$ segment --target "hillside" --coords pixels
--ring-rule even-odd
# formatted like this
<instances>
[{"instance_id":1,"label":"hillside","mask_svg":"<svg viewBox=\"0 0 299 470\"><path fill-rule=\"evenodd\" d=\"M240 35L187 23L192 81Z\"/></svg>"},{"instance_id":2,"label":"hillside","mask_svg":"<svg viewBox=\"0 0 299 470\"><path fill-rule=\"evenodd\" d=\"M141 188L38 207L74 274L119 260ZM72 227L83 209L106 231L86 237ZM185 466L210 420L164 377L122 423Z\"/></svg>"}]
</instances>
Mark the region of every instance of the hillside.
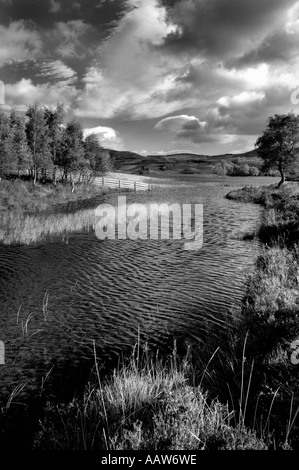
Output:
<instances>
[{"instance_id":1,"label":"hillside","mask_svg":"<svg viewBox=\"0 0 299 470\"><path fill-rule=\"evenodd\" d=\"M249 163L252 159L257 158L257 154L255 150L250 151L242 154L224 154L211 156L189 153L162 155L151 155L143 156L133 152L127 151L123 151L109 150L112 165L114 171L119 172L137 174L162 174L166 176L169 174L209 174L213 172L213 166L223 160L230 161L235 158L239 158L244 159L244 163Z\"/></svg>"}]
</instances>

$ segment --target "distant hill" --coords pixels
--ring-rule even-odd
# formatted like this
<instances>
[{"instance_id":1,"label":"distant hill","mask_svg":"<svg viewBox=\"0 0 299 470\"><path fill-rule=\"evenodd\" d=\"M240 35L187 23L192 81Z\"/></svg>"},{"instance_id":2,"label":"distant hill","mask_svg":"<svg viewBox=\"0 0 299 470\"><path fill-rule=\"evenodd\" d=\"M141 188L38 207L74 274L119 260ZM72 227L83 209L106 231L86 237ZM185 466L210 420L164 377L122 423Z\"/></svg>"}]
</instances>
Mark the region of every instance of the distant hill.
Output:
<instances>
[{"instance_id":1,"label":"distant hill","mask_svg":"<svg viewBox=\"0 0 299 470\"><path fill-rule=\"evenodd\" d=\"M148 174L156 175L162 173L166 175L175 173L188 174L207 174L213 172L213 166L223 160L230 161L235 158L244 159L244 163L258 157L257 152L253 150L245 153L237 154L205 155L189 153L179 153L164 155L149 155L145 156L129 151L120 151L108 149L109 151L113 170L125 173L138 174Z\"/></svg>"}]
</instances>

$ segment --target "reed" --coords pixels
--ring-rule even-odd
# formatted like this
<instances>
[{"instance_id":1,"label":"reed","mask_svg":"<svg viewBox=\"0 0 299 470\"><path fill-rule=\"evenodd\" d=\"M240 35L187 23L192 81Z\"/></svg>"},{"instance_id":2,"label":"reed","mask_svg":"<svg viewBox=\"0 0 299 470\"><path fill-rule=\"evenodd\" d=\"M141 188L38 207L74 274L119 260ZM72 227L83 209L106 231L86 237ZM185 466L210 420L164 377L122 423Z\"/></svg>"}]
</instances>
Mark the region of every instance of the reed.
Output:
<instances>
[{"instance_id":1,"label":"reed","mask_svg":"<svg viewBox=\"0 0 299 470\"><path fill-rule=\"evenodd\" d=\"M210 400L207 394L198 386L191 386L189 374L190 362L188 356L181 360L174 353L167 362L145 350L141 358L136 349L129 363L114 372L110 379L102 383L97 370L97 381L88 384L82 400L75 398L71 403L64 405L48 404L36 438L34 448L40 450L158 450L211 450L226 449L230 450L259 449L267 449L265 443L241 423L236 428L231 425L233 413L217 400Z\"/></svg>"},{"instance_id":2,"label":"reed","mask_svg":"<svg viewBox=\"0 0 299 470\"><path fill-rule=\"evenodd\" d=\"M95 220L94 210L82 210L72 213L68 213L42 214L34 216L11 212L5 214L1 217L0 234L0 242L8 245L13 244L22 244L27 245L41 241L47 237L63 235L70 233L80 232L84 230L90 231L94 229Z\"/></svg>"}]
</instances>

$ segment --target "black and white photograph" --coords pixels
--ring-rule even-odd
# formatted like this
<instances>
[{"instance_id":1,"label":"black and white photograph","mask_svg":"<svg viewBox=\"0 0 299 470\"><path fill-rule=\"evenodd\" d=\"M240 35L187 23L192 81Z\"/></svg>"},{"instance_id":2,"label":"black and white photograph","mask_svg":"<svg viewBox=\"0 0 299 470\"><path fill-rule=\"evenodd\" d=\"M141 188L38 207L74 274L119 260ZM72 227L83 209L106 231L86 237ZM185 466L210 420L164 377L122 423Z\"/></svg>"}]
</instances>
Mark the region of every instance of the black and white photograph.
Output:
<instances>
[{"instance_id":1,"label":"black and white photograph","mask_svg":"<svg viewBox=\"0 0 299 470\"><path fill-rule=\"evenodd\" d=\"M299 0L0 0L0 449L21 457L24 452L40 455L96 455L98 465L132 467L147 465L199 465L206 451L299 451Z\"/></svg>"}]
</instances>

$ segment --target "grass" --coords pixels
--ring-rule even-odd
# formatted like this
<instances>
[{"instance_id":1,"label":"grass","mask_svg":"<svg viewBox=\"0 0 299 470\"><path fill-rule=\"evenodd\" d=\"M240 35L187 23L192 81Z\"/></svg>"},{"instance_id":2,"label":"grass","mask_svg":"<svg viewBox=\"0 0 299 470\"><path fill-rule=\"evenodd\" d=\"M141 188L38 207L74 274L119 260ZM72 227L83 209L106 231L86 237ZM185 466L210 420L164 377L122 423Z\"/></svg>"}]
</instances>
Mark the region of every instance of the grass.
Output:
<instances>
[{"instance_id":1,"label":"grass","mask_svg":"<svg viewBox=\"0 0 299 470\"><path fill-rule=\"evenodd\" d=\"M94 230L94 210L80 210L74 213L66 214L61 213L41 215L41 214L33 216L10 212L5 214L1 217L0 234L0 242L7 244L22 244L27 245L38 242L49 236L54 236L79 232L83 230Z\"/></svg>"},{"instance_id":2,"label":"grass","mask_svg":"<svg viewBox=\"0 0 299 470\"><path fill-rule=\"evenodd\" d=\"M13 244L29 244L39 242L47 237L67 234L94 229L95 221L94 209L99 202L99 198L114 191L107 188L101 188L91 185L78 185L73 193L70 186L46 184L38 184L34 186L31 182L16 180L8 181L3 179L0 183L0 242L8 245Z\"/></svg>"},{"instance_id":3,"label":"grass","mask_svg":"<svg viewBox=\"0 0 299 470\"><path fill-rule=\"evenodd\" d=\"M286 449L291 441L294 448L299 449L299 427L298 418L299 404L298 369L291 361L292 343L299 338L299 186L295 183L287 183L278 188L272 185L267 187L256 188L248 187L229 193L228 197L233 200L263 204L264 208L260 223L255 235L264 243L264 247L256 262L253 270L248 277L238 323L238 341L248 333L247 360L255 360L255 377L251 389L251 402L250 407L255 416L259 416L259 422L266 408L271 405L271 424L276 433L281 439ZM259 401L260 412L254 412L254 404ZM285 435L285 440L281 438Z\"/></svg>"},{"instance_id":4,"label":"grass","mask_svg":"<svg viewBox=\"0 0 299 470\"><path fill-rule=\"evenodd\" d=\"M246 187L228 193L226 197L229 199L240 202L261 204L265 208L258 228L256 234L263 243L270 245L278 244L282 247L286 246L290 247L299 241L299 183L287 183L278 188L276 185L257 187Z\"/></svg>"},{"instance_id":5,"label":"grass","mask_svg":"<svg viewBox=\"0 0 299 470\"><path fill-rule=\"evenodd\" d=\"M76 185L76 189L73 193L71 186L59 184L55 186L52 184L40 184L32 185L34 183L16 179L17 180L0 180L0 214L9 212L36 215L38 213L47 211L60 206L69 204L71 202L76 202L95 197L107 192L107 189L98 188L92 185Z\"/></svg>"},{"instance_id":6,"label":"grass","mask_svg":"<svg viewBox=\"0 0 299 470\"><path fill-rule=\"evenodd\" d=\"M267 449L267 445L252 432L241 425L232 427L233 413L217 400L210 400L200 387L190 385L189 358L179 362L174 354L167 364L156 356L150 356L147 351L142 359L134 354L129 364L114 372L111 379L102 384L99 374L96 383L89 383L82 399L75 398L68 404L47 404L44 417L40 424L40 429L36 436L34 448L40 450L217 450L223 449L230 450Z\"/></svg>"}]
</instances>

